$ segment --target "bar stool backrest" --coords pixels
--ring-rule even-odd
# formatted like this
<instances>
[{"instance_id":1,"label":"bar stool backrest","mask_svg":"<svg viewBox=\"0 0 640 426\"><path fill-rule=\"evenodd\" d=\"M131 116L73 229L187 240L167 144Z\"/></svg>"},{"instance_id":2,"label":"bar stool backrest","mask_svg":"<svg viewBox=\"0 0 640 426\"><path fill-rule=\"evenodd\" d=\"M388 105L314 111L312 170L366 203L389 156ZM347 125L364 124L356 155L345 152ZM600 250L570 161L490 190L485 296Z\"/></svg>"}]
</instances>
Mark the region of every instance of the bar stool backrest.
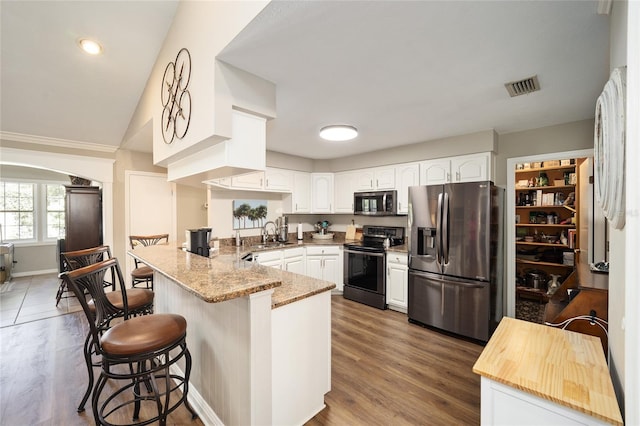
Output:
<instances>
[{"instance_id":1,"label":"bar stool backrest","mask_svg":"<svg viewBox=\"0 0 640 426\"><path fill-rule=\"evenodd\" d=\"M169 234L159 234L157 235L149 235L145 236L139 235L131 235L129 236L131 248L135 250L135 246L140 245L146 246L155 245L163 241L164 239L164 243L168 243Z\"/></svg>"},{"instance_id":2,"label":"bar stool backrest","mask_svg":"<svg viewBox=\"0 0 640 426\"><path fill-rule=\"evenodd\" d=\"M120 285L120 289L124 294L125 290L124 281L117 258L111 258L104 261L63 273L62 278L73 292L79 300L90 326L90 331L97 351L100 351L99 337L108 326L111 319L117 316L122 316L123 309L114 306L106 296L103 285L105 275L109 270L116 276ZM95 315L91 310L84 294L89 294L95 306ZM128 309L127 298L124 296L123 301L124 306L125 320L128 319Z\"/></svg>"},{"instance_id":3,"label":"bar stool backrest","mask_svg":"<svg viewBox=\"0 0 640 426\"><path fill-rule=\"evenodd\" d=\"M60 253L61 255L64 270L68 271L91 265L111 258L110 246L105 245L96 247L74 251ZM115 288L115 272L112 268L110 276L110 280L105 279L103 286L107 287L111 286L113 291Z\"/></svg>"}]
</instances>

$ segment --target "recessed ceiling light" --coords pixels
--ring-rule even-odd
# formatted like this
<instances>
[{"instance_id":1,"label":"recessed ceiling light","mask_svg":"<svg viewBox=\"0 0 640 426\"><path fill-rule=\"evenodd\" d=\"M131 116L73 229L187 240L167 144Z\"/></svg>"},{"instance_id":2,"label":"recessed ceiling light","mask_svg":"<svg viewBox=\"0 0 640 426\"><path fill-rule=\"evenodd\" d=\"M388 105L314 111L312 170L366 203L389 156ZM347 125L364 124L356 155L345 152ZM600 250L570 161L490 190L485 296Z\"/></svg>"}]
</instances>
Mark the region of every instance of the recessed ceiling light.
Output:
<instances>
[{"instance_id":1,"label":"recessed ceiling light","mask_svg":"<svg viewBox=\"0 0 640 426\"><path fill-rule=\"evenodd\" d=\"M358 132L355 127L348 125L331 125L323 127L320 131L320 137L326 140L333 141L347 141L353 139L358 136Z\"/></svg>"},{"instance_id":2,"label":"recessed ceiling light","mask_svg":"<svg viewBox=\"0 0 640 426\"><path fill-rule=\"evenodd\" d=\"M98 42L88 39L79 39L78 43L82 50L87 53L93 55L97 55L102 53L102 47Z\"/></svg>"}]
</instances>

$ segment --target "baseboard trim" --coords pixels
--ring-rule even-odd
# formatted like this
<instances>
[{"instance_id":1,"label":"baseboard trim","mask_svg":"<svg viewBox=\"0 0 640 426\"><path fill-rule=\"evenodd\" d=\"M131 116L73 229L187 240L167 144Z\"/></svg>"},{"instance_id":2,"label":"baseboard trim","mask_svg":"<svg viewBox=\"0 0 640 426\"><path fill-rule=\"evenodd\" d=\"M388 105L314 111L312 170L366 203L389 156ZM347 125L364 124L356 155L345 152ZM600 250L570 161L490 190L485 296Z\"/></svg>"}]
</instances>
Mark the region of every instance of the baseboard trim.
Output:
<instances>
[{"instance_id":1,"label":"baseboard trim","mask_svg":"<svg viewBox=\"0 0 640 426\"><path fill-rule=\"evenodd\" d=\"M55 269L49 269L45 270L32 271L22 272L12 272L11 276L14 277L22 277L40 275L55 273L57 274L59 270Z\"/></svg>"}]
</instances>

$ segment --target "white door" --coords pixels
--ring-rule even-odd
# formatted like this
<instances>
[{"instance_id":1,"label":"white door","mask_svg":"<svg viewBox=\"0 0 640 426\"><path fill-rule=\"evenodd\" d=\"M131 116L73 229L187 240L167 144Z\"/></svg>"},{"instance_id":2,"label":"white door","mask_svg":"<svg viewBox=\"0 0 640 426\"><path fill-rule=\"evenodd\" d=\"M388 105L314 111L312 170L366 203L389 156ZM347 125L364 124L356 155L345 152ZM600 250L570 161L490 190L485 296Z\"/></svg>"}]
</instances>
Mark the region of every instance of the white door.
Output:
<instances>
[{"instance_id":1,"label":"white door","mask_svg":"<svg viewBox=\"0 0 640 426\"><path fill-rule=\"evenodd\" d=\"M125 241L126 253L130 248L128 237L132 235L152 235L169 233L169 242L176 242L175 232L176 222L175 184L167 181L167 176L163 174L145 172L125 171ZM130 272L133 268L133 260L127 255L125 280L129 283Z\"/></svg>"}]
</instances>

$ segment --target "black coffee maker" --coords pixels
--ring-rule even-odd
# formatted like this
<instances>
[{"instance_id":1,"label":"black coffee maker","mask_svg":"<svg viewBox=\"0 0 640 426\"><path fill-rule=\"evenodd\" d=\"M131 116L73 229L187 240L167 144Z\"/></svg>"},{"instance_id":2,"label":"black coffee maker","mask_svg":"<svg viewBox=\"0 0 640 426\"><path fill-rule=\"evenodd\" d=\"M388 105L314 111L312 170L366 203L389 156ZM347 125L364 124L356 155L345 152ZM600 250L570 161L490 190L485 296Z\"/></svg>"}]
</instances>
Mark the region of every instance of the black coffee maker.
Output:
<instances>
[{"instance_id":1,"label":"black coffee maker","mask_svg":"<svg viewBox=\"0 0 640 426\"><path fill-rule=\"evenodd\" d=\"M201 228L199 229L192 229L188 230L190 235L189 239L188 250L192 253L200 255L200 256L209 257L209 242L212 229L210 228Z\"/></svg>"}]
</instances>

